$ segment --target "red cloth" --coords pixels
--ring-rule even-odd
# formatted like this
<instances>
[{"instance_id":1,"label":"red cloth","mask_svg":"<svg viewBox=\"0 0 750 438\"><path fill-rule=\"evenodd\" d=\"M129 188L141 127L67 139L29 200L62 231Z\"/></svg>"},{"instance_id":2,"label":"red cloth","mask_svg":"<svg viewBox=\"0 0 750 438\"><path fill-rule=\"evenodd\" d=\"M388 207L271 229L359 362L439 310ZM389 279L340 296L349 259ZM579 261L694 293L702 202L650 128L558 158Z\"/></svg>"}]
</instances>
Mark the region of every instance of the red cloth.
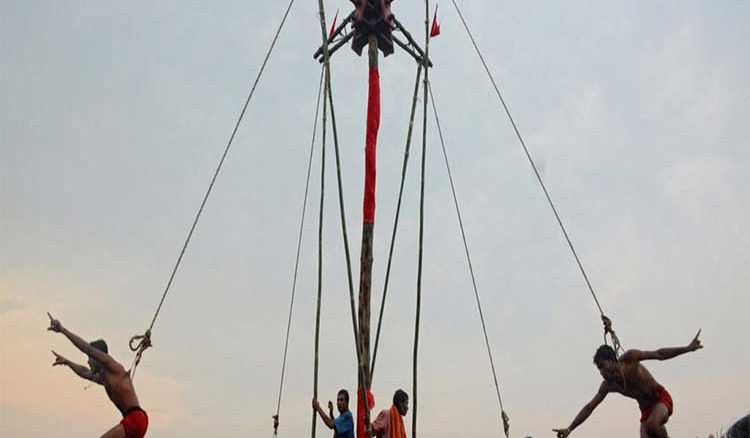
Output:
<instances>
[{"instance_id":1,"label":"red cloth","mask_svg":"<svg viewBox=\"0 0 750 438\"><path fill-rule=\"evenodd\" d=\"M363 223L374 223L375 216L376 174L376 152L378 133L380 121L380 94L379 73L377 69L370 69L369 74L368 106L367 109L367 127L365 153L365 185L363 207Z\"/></svg>"},{"instance_id":2,"label":"red cloth","mask_svg":"<svg viewBox=\"0 0 750 438\"><path fill-rule=\"evenodd\" d=\"M143 438L147 432L148 426L148 417L145 411L139 409L135 409L130 412L124 417L120 423L124 429L126 438Z\"/></svg>"},{"instance_id":3,"label":"red cloth","mask_svg":"<svg viewBox=\"0 0 750 438\"><path fill-rule=\"evenodd\" d=\"M336 14L333 21L330 29L328 38L331 39L329 38L333 37L336 27L339 11L337 10Z\"/></svg>"},{"instance_id":4,"label":"red cloth","mask_svg":"<svg viewBox=\"0 0 750 438\"><path fill-rule=\"evenodd\" d=\"M356 434L357 438L366 438L365 417L365 408L363 404L362 389L363 388L359 388L357 395L357 429ZM375 405L375 400L373 395L368 389L367 396L369 411L372 412Z\"/></svg>"},{"instance_id":5,"label":"red cloth","mask_svg":"<svg viewBox=\"0 0 750 438\"><path fill-rule=\"evenodd\" d=\"M654 403L649 406L645 408L641 406L641 413L642 413L640 421L642 423L646 421L650 416L653 410L658 403L662 403L667 407L669 417L673 414L674 405L671 396L667 390L663 386L658 386L655 393L657 399Z\"/></svg>"},{"instance_id":6,"label":"red cloth","mask_svg":"<svg viewBox=\"0 0 750 438\"><path fill-rule=\"evenodd\" d=\"M437 7L436 7L434 15L430 33L430 38L436 37L436 36L440 35L440 25L437 19Z\"/></svg>"}]
</instances>

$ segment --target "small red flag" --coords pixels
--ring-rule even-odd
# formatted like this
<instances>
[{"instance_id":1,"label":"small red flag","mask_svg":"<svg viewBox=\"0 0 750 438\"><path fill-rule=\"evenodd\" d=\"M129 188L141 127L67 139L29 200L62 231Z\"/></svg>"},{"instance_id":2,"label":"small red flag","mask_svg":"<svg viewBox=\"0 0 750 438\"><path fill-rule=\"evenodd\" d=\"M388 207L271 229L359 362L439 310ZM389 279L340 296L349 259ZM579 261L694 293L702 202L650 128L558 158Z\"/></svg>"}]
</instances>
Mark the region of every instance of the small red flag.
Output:
<instances>
[{"instance_id":1,"label":"small red flag","mask_svg":"<svg viewBox=\"0 0 750 438\"><path fill-rule=\"evenodd\" d=\"M440 35L440 25L437 19L437 6L436 6L431 29L430 34L430 38L436 37L436 36Z\"/></svg>"},{"instance_id":2,"label":"small red flag","mask_svg":"<svg viewBox=\"0 0 750 438\"><path fill-rule=\"evenodd\" d=\"M337 19L339 12L338 10L337 10L331 27L329 33L329 39L333 37L336 27Z\"/></svg>"}]
</instances>

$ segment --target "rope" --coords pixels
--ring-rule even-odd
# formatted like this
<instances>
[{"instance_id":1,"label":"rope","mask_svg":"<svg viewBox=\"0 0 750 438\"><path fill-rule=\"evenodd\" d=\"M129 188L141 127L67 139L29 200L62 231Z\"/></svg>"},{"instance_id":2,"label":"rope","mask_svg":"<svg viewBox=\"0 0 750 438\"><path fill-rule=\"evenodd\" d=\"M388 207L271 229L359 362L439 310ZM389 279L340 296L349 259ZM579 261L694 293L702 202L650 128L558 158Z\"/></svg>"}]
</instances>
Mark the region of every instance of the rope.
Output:
<instances>
[{"instance_id":1,"label":"rope","mask_svg":"<svg viewBox=\"0 0 750 438\"><path fill-rule=\"evenodd\" d=\"M290 0L282 19L266 54L250 91L246 99L242 110L238 118L209 185L194 219L176 262L173 268L166 286L158 306L151 322L144 335L134 336L131 340L131 344L140 339L148 339L148 342L144 342L140 343L137 351L135 360L132 367L132 375L135 375L135 369L139 363L144 351L151 345L150 336L152 330L155 324L185 253L192 237L195 229L221 170L224 162L248 107L275 46L295 0Z\"/></svg>"},{"instance_id":2,"label":"rope","mask_svg":"<svg viewBox=\"0 0 750 438\"><path fill-rule=\"evenodd\" d=\"M430 21L429 0L425 0L425 53L423 61L424 74L423 83L424 90L423 103L422 149L421 164L420 199L419 222L418 262L415 328L413 351L413 390L412 433L412 438L417 438L418 391L418 354L421 304L423 262L424 218L425 181L426 177L427 131L427 117L429 94L428 96L429 80L429 67L428 63L429 55L430 29Z\"/></svg>"},{"instance_id":3,"label":"rope","mask_svg":"<svg viewBox=\"0 0 750 438\"><path fill-rule=\"evenodd\" d=\"M313 129L307 171L300 225L299 229L291 294L283 354L281 374L277 403L276 414L272 417L274 420L274 436L278 435L280 409L284 384L292 317L294 305L302 240L304 227L309 189L309 185L316 137L323 84L323 70L321 69Z\"/></svg>"},{"instance_id":4,"label":"rope","mask_svg":"<svg viewBox=\"0 0 750 438\"><path fill-rule=\"evenodd\" d=\"M328 37L325 18L325 8L322 0L318 0L320 29L321 29L325 76L325 88L330 108L332 130L334 139L334 149L335 155L340 216L346 263L351 315L358 365L358 377L361 385L365 380L362 371L362 358L363 354L358 334L357 314L355 306L353 279L346 221L340 158L338 136L333 96L331 87L330 54L327 43ZM361 391L366 412L365 419L369 423L369 406L366 391Z\"/></svg>"},{"instance_id":5,"label":"rope","mask_svg":"<svg viewBox=\"0 0 750 438\"><path fill-rule=\"evenodd\" d=\"M401 180L398 199L388 257L383 293L380 308L370 373L371 383L373 378L381 331L383 317L391 271L392 262L401 208L407 168L410 150L417 104L420 81L423 66L419 64L417 71L408 130L401 175Z\"/></svg>"},{"instance_id":6,"label":"rope","mask_svg":"<svg viewBox=\"0 0 750 438\"><path fill-rule=\"evenodd\" d=\"M457 0L451 0L459 16L476 52L490 80L506 114L511 124L537 179L552 210L559 226L572 253L579 269L599 311L601 317L606 317L602 307L586 272L572 242L555 205L542 178L526 144L511 114L509 108L504 99L498 85L493 76L463 15L456 1ZM605 329L605 341L607 334L614 335L610 322L609 330ZM619 346L619 339L617 343Z\"/></svg>"},{"instance_id":7,"label":"rope","mask_svg":"<svg viewBox=\"0 0 750 438\"><path fill-rule=\"evenodd\" d=\"M467 239L458 200L444 138L438 113L431 85L430 84L429 89L430 98L440 140L444 159L448 175L455 208L458 220L471 279L478 309L488 355L502 417L503 427L506 437L509 437L509 419L504 409L495 365L486 326L483 309L481 303Z\"/></svg>"}]
</instances>

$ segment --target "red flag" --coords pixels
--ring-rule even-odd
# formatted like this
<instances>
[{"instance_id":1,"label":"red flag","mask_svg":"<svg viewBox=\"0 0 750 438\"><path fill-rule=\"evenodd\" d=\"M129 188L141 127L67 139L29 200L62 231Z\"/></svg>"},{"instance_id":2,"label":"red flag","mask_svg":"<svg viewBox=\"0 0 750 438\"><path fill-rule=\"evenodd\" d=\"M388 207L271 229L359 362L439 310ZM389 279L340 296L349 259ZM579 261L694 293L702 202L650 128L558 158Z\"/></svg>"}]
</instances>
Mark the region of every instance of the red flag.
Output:
<instances>
[{"instance_id":1,"label":"red flag","mask_svg":"<svg viewBox=\"0 0 750 438\"><path fill-rule=\"evenodd\" d=\"M440 35L440 25L437 19L437 6L436 6L431 29L430 34L430 38L436 37L436 36Z\"/></svg>"},{"instance_id":2,"label":"red flag","mask_svg":"<svg viewBox=\"0 0 750 438\"><path fill-rule=\"evenodd\" d=\"M338 10L337 10L331 27L329 33L329 39L333 37L336 27L337 19L339 12Z\"/></svg>"}]
</instances>

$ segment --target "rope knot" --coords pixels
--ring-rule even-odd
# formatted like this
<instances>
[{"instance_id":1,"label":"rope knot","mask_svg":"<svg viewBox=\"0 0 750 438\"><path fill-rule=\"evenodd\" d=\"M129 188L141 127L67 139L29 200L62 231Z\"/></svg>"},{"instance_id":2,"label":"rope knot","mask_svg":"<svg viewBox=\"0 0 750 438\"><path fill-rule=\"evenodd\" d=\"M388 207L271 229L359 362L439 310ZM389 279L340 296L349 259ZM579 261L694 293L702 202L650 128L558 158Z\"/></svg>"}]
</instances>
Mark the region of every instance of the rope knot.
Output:
<instances>
[{"instance_id":1,"label":"rope knot","mask_svg":"<svg viewBox=\"0 0 750 438\"><path fill-rule=\"evenodd\" d=\"M601 318L604 326L604 343L608 346L607 336L611 337L612 346L616 354L619 358L619 353L623 351L623 349L619 339L617 335L612 327L612 323L611 319L606 316L602 314Z\"/></svg>"},{"instance_id":2,"label":"rope knot","mask_svg":"<svg viewBox=\"0 0 750 438\"><path fill-rule=\"evenodd\" d=\"M274 436L277 436L278 432L279 422L279 415L272 415L273 421Z\"/></svg>"},{"instance_id":3,"label":"rope knot","mask_svg":"<svg viewBox=\"0 0 750 438\"><path fill-rule=\"evenodd\" d=\"M137 335L132 337L129 342L129 346L132 352L136 352L136 356L134 366L136 366L139 364L143 354L146 349L152 346L151 337L151 330L149 329L142 335Z\"/></svg>"}]
</instances>

